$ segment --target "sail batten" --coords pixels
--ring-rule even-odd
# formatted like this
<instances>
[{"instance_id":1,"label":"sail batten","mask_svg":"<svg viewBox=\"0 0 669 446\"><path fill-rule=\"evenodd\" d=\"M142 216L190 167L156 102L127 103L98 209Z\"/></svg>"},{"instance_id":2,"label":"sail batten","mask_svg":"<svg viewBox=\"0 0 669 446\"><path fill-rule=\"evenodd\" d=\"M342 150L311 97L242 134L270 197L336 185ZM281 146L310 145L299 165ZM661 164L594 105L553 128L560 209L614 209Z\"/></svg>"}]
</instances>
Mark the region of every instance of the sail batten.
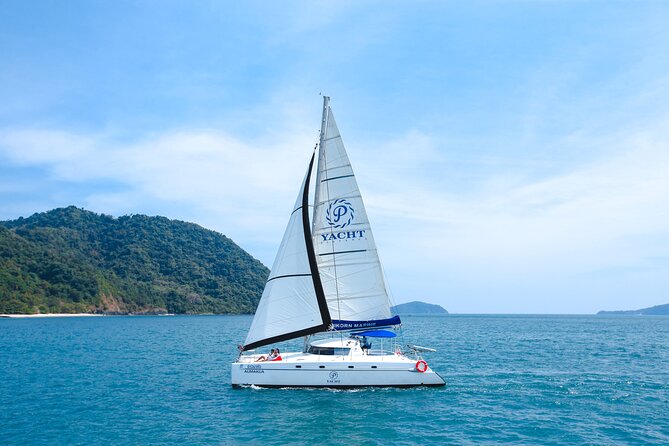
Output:
<instances>
[{"instance_id":1,"label":"sail batten","mask_svg":"<svg viewBox=\"0 0 669 446\"><path fill-rule=\"evenodd\" d=\"M367 252L367 250L351 250L349 251L332 252L320 253L319 256L326 256L351 253Z\"/></svg>"},{"instance_id":2,"label":"sail batten","mask_svg":"<svg viewBox=\"0 0 669 446\"><path fill-rule=\"evenodd\" d=\"M302 277L311 276L311 273L305 273L303 274L293 274L283 275L279 276L271 277L266 281L268 282L274 280L286 278L297 277Z\"/></svg>"},{"instance_id":3,"label":"sail batten","mask_svg":"<svg viewBox=\"0 0 669 446\"><path fill-rule=\"evenodd\" d=\"M355 176L351 174L352 175L346 175L329 178L322 179L321 182L321 183L338 179L349 178Z\"/></svg>"}]
</instances>

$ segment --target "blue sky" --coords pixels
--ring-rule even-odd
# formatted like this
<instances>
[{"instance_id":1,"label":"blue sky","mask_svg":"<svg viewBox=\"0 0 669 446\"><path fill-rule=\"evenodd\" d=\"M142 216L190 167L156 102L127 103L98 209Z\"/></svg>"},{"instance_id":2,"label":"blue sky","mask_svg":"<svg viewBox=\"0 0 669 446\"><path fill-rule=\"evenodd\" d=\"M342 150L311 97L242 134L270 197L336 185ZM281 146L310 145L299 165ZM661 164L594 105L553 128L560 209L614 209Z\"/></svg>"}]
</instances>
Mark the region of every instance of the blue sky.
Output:
<instances>
[{"instance_id":1,"label":"blue sky","mask_svg":"<svg viewBox=\"0 0 669 446\"><path fill-rule=\"evenodd\" d=\"M267 265L271 265L320 126L321 92L328 94L360 184L395 301L426 300L456 312L529 313L591 313L601 309L631 309L669 302L669 28L669 2L501 1L480 2L339 2L0 1L0 219L11 219L71 204L111 216L139 213L191 221L226 234Z\"/></svg>"}]
</instances>

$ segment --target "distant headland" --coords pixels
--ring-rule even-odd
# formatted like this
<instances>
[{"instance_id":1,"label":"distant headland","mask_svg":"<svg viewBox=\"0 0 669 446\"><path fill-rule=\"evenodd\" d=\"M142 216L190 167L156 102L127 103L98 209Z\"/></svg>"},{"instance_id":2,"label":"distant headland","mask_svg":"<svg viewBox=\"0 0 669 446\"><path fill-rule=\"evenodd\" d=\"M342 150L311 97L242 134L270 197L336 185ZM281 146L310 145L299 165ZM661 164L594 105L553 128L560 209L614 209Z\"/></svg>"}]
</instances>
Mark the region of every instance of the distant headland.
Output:
<instances>
[{"instance_id":1,"label":"distant headland","mask_svg":"<svg viewBox=\"0 0 669 446\"><path fill-rule=\"evenodd\" d=\"M669 315L669 304L665 304L636 310L629 310L607 311L599 311L596 315Z\"/></svg>"},{"instance_id":2,"label":"distant headland","mask_svg":"<svg viewBox=\"0 0 669 446\"><path fill-rule=\"evenodd\" d=\"M448 311L439 305L416 301L411 302L397 305L391 308L391 311L396 314L405 315L411 314L416 315L428 314L432 315L443 314L448 314Z\"/></svg>"}]
</instances>

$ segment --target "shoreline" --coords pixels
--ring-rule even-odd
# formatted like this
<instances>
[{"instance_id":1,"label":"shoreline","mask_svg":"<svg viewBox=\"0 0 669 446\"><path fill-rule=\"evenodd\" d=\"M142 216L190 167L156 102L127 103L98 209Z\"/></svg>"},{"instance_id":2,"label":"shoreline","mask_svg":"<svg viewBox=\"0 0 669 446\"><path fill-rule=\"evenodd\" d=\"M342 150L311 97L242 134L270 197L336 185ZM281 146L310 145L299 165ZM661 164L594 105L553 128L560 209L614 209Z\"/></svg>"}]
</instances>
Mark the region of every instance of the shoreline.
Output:
<instances>
[{"instance_id":1,"label":"shoreline","mask_svg":"<svg viewBox=\"0 0 669 446\"><path fill-rule=\"evenodd\" d=\"M148 313L138 313L116 314L92 313L44 313L40 314L0 314L0 318L47 318L70 317L102 317L135 316L175 316L178 314L170 313L158 313L154 314Z\"/></svg>"},{"instance_id":2,"label":"shoreline","mask_svg":"<svg viewBox=\"0 0 669 446\"><path fill-rule=\"evenodd\" d=\"M0 318L38 318L61 317L97 317L106 316L105 314L83 313L46 313L44 314L0 314Z\"/></svg>"}]
</instances>

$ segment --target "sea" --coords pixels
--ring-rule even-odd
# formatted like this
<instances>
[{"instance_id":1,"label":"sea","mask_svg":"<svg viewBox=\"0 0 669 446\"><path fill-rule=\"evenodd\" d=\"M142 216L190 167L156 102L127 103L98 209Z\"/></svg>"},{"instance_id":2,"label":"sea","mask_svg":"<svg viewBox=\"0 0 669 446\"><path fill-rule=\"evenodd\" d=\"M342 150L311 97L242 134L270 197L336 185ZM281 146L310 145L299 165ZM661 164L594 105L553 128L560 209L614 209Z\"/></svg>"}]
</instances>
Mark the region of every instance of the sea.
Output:
<instances>
[{"instance_id":1,"label":"sea","mask_svg":"<svg viewBox=\"0 0 669 446\"><path fill-rule=\"evenodd\" d=\"M0 444L7 445L309 445L395 445L474 444L586 445L669 444L669 316L588 316L450 315L403 317L404 342L438 349L424 358L448 382L444 388L376 388L349 390L231 388L230 367L251 323L251 316L96 317L0 319Z\"/></svg>"}]
</instances>

